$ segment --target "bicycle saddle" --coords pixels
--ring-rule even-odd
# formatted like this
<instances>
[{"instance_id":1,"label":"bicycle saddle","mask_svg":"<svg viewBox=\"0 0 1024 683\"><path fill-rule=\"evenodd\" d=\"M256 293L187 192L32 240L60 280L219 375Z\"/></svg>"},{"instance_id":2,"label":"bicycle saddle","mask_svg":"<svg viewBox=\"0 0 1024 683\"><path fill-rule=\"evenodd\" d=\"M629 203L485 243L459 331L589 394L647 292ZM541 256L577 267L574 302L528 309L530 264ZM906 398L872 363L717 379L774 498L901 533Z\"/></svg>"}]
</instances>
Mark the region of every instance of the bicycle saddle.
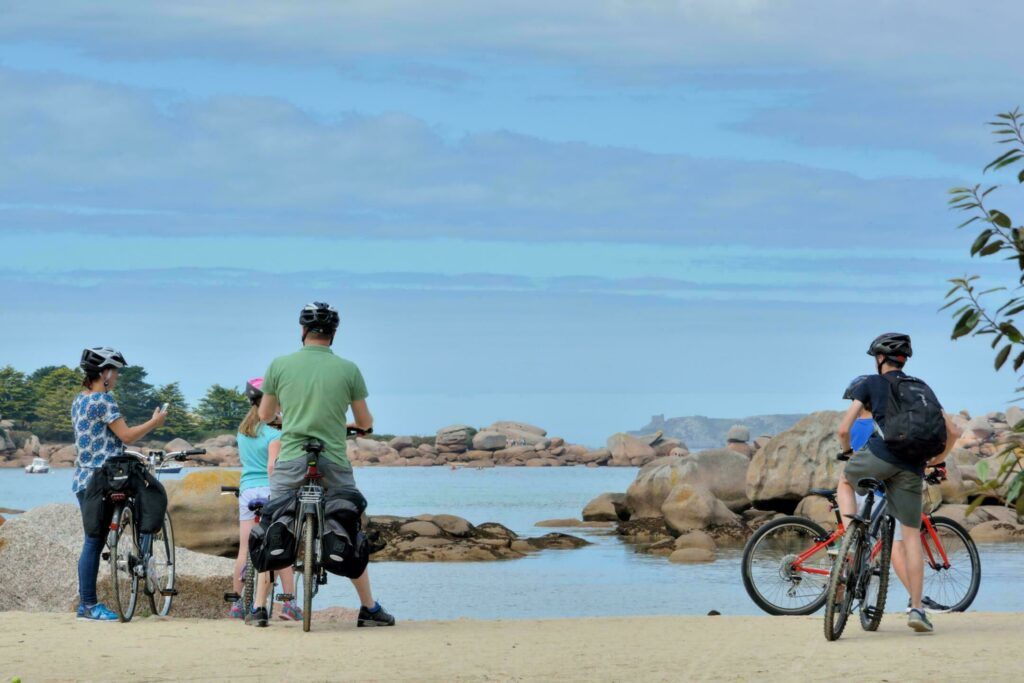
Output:
<instances>
[{"instance_id":1,"label":"bicycle saddle","mask_svg":"<svg viewBox=\"0 0 1024 683\"><path fill-rule=\"evenodd\" d=\"M809 495L821 496L831 501L835 500L836 493L836 489L810 489L808 492Z\"/></svg>"},{"instance_id":2,"label":"bicycle saddle","mask_svg":"<svg viewBox=\"0 0 1024 683\"><path fill-rule=\"evenodd\" d=\"M325 447L321 441L317 440L312 440L306 442L302 447L303 451L310 454L318 454L322 453Z\"/></svg>"},{"instance_id":3,"label":"bicycle saddle","mask_svg":"<svg viewBox=\"0 0 1024 683\"><path fill-rule=\"evenodd\" d=\"M880 480L869 477L858 479L857 486L858 489L870 489L872 490L882 488L883 484Z\"/></svg>"}]
</instances>

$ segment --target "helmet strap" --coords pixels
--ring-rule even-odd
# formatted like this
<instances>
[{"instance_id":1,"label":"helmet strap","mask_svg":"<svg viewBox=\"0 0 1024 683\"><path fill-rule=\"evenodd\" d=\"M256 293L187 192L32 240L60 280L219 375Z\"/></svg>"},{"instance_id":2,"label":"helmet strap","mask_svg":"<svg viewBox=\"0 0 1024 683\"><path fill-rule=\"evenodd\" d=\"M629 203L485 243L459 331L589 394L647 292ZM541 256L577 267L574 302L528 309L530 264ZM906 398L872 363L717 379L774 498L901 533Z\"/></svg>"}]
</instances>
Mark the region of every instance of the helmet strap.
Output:
<instances>
[{"instance_id":1,"label":"helmet strap","mask_svg":"<svg viewBox=\"0 0 1024 683\"><path fill-rule=\"evenodd\" d=\"M110 374L112 370L108 368L101 373L101 376L103 380L104 389L106 390L109 389L109 380Z\"/></svg>"}]
</instances>

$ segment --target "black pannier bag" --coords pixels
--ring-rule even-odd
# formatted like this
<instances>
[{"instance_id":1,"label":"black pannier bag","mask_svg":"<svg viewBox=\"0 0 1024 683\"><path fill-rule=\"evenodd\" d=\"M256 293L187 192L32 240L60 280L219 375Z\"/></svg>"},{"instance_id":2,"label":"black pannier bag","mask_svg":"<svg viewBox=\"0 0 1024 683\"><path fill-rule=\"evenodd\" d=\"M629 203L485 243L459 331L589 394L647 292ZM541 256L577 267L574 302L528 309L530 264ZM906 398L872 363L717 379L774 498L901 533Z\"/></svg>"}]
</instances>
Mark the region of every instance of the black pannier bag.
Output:
<instances>
[{"instance_id":1,"label":"black pannier bag","mask_svg":"<svg viewBox=\"0 0 1024 683\"><path fill-rule=\"evenodd\" d=\"M294 534L297 500L292 493L270 501L263 509L260 524L253 527L249 537L249 553L255 568L258 572L278 571L292 565L296 559L297 549L297 540Z\"/></svg>"},{"instance_id":2,"label":"black pannier bag","mask_svg":"<svg viewBox=\"0 0 1024 683\"><path fill-rule=\"evenodd\" d=\"M946 449L947 433L945 418L940 404L931 388L922 380L909 376L896 376L884 375L890 383L889 399L885 415L884 441L891 452L900 459L911 464L920 465L942 453Z\"/></svg>"},{"instance_id":3,"label":"black pannier bag","mask_svg":"<svg viewBox=\"0 0 1024 683\"><path fill-rule=\"evenodd\" d=\"M369 544L361 526L361 516L366 506L366 502L362 495L354 492L342 491L326 497L324 526L321 536L321 562L325 569L331 573L353 579L357 578L363 574L369 561Z\"/></svg>"},{"instance_id":4,"label":"black pannier bag","mask_svg":"<svg viewBox=\"0 0 1024 683\"><path fill-rule=\"evenodd\" d=\"M134 458L116 457L106 460L90 477L83 499L82 514L85 534L89 536L103 536L109 528L113 511L113 503L109 497L111 493L123 493L132 495L135 500L134 512L139 531L143 533L155 533L161 529L167 509L168 501L165 489L159 481L149 473L145 465Z\"/></svg>"}]
</instances>

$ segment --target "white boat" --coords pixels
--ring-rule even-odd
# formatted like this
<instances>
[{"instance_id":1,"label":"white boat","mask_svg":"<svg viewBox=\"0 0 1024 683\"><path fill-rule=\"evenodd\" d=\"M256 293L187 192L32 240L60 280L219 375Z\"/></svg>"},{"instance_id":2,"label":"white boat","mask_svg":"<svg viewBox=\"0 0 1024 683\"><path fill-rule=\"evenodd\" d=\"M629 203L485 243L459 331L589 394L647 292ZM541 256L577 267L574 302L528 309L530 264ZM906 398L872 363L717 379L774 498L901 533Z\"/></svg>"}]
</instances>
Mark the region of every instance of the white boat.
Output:
<instances>
[{"instance_id":1,"label":"white boat","mask_svg":"<svg viewBox=\"0 0 1024 683\"><path fill-rule=\"evenodd\" d=\"M182 466L180 465L162 465L155 470L157 474L176 474L181 472Z\"/></svg>"},{"instance_id":2,"label":"white boat","mask_svg":"<svg viewBox=\"0 0 1024 683\"><path fill-rule=\"evenodd\" d=\"M39 457L35 457L30 465L25 467L25 472L30 474L37 473L48 473L50 469L48 462L43 458Z\"/></svg>"}]
</instances>

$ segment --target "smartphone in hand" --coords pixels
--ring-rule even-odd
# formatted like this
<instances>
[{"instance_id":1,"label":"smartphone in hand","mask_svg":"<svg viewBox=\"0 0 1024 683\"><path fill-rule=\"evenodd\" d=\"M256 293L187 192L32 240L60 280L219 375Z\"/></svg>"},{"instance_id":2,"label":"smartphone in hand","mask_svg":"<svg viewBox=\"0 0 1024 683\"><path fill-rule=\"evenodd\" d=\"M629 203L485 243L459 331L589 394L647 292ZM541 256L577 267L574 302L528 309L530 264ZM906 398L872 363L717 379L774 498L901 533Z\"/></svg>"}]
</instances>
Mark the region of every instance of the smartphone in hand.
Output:
<instances>
[{"instance_id":1,"label":"smartphone in hand","mask_svg":"<svg viewBox=\"0 0 1024 683\"><path fill-rule=\"evenodd\" d=\"M166 403L163 403L160 409L162 413L167 413L169 408L169 403L164 402Z\"/></svg>"}]
</instances>

